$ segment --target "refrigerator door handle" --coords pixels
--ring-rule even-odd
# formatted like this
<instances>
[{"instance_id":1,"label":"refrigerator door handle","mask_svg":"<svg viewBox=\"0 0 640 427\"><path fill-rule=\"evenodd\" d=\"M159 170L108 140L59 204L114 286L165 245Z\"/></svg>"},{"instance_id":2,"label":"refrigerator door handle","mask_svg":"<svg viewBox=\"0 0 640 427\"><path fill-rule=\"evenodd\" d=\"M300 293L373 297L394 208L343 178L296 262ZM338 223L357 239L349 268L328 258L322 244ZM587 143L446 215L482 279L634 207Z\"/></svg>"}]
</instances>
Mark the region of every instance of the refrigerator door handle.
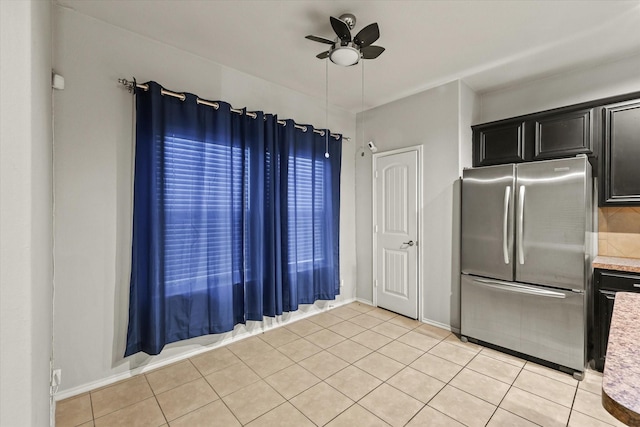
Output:
<instances>
[{"instance_id":1,"label":"refrigerator door handle","mask_svg":"<svg viewBox=\"0 0 640 427\"><path fill-rule=\"evenodd\" d=\"M518 256L520 265L525 263L524 254L524 245L523 240L524 230L523 232L524 224L524 212L525 190L525 186L521 185L519 189L519 195L518 218Z\"/></svg>"},{"instance_id":2,"label":"refrigerator door handle","mask_svg":"<svg viewBox=\"0 0 640 427\"><path fill-rule=\"evenodd\" d=\"M477 279L473 279L474 282L486 287L517 293L546 297L552 298L565 299L566 295L561 292L557 292L521 285L512 283L493 280L481 279L475 278Z\"/></svg>"},{"instance_id":3,"label":"refrigerator door handle","mask_svg":"<svg viewBox=\"0 0 640 427\"><path fill-rule=\"evenodd\" d=\"M508 242L508 215L510 198L511 186L506 186L505 190L504 201L503 224L503 255L505 265L510 263L509 257Z\"/></svg>"}]
</instances>

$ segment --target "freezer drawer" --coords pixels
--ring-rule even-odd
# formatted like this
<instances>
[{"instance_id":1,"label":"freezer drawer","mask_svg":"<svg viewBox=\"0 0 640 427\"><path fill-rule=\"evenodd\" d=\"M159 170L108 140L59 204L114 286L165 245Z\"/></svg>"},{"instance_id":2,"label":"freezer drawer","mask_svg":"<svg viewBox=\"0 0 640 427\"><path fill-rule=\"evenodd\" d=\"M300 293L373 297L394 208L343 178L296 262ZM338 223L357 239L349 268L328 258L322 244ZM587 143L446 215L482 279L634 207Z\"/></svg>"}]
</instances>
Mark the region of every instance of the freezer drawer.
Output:
<instances>
[{"instance_id":1,"label":"freezer drawer","mask_svg":"<svg viewBox=\"0 0 640 427\"><path fill-rule=\"evenodd\" d=\"M462 335L480 340L532 356L579 371L583 371L585 364L585 294L524 284L487 279L463 274L461 278L461 331Z\"/></svg>"}]
</instances>

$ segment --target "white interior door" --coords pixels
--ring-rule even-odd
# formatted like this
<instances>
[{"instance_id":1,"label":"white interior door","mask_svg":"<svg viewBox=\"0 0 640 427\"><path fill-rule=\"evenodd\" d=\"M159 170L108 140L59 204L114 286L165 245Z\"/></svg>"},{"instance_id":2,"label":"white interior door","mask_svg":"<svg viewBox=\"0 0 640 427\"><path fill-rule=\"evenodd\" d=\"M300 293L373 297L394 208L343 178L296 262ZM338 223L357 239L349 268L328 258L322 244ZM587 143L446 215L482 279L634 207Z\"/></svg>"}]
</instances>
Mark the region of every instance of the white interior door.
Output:
<instances>
[{"instance_id":1,"label":"white interior door","mask_svg":"<svg viewBox=\"0 0 640 427\"><path fill-rule=\"evenodd\" d=\"M419 163L419 152L417 148L399 152L381 153L374 156L374 284L375 305L414 319L418 319L418 277L419 255L418 237Z\"/></svg>"}]
</instances>

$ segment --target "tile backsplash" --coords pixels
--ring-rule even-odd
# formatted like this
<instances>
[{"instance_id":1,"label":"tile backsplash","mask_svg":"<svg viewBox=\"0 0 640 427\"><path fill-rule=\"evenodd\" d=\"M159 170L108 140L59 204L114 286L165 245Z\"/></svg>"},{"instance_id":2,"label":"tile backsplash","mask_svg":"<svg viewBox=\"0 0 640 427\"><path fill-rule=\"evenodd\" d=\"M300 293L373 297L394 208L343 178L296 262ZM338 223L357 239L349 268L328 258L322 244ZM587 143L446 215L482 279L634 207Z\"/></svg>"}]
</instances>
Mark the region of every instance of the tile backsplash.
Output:
<instances>
[{"instance_id":1,"label":"tile backsplash","mask_svg":"<svg viewBox=\"0 0 640 427\"><path fill-rule=\"evenodd\" d=\"M623 207L621 208L613 207L598 208L598 255L607 256L631 258L640 258L640 207Z\"/></svg>"}]
</instances>

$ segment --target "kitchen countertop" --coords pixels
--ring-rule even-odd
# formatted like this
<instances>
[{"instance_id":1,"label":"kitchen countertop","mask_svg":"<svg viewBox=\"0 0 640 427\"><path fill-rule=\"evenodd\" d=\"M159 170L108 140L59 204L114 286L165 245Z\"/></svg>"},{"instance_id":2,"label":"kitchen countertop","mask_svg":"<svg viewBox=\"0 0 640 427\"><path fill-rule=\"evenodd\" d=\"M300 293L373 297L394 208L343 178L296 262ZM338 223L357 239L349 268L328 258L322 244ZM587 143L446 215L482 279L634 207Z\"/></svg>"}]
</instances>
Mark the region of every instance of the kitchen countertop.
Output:
<instances>
[{"instance_id":1,"label":"kitchen countertop","mask_svg":"<svg viewBox=\"0 0 640 427\"><path fill-rule=\"evenodd\" d=\"M611 257L605 256L598 256L594 259L592 264L594 268L622 271L640 273L640 259L632 258Z\"/></svg>"},{"instance_id":2,"label":"kitchen countertop","mask_svg":"<svg viewBox=\"0 0 640 427\"><path fill-rule=\"evenodd\" d=\"M615 299L611 325L608 341L607 353L603 377L602 390L602 403L605 409L618 419L630 426L640 426L640 327L640 293L617 292Z\"/></svg>"}]
</instances>

